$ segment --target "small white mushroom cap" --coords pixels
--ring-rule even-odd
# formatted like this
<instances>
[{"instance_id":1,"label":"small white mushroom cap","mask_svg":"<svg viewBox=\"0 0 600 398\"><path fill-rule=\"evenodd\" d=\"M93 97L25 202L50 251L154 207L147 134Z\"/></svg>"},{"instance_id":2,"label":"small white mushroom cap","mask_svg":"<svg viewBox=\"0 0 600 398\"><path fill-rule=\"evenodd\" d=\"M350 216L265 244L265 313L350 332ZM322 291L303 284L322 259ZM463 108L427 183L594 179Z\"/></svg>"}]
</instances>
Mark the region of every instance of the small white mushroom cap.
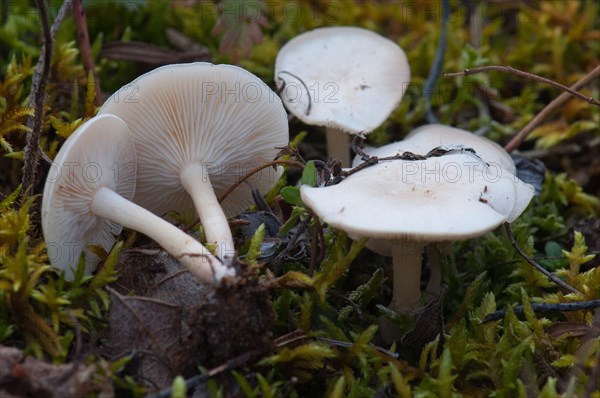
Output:
<instances>
[{"instance_id":1,"label":"small white mushroom cap","mask_svg":"<svg viewBox=\"0 0 600 398\"><path fill-rule=\"evenodd\" d=\"M410 71L405 52L395 43L369 30L353 27L326 27L316 29L297 36L282 47L277 57L275 67L275 82L282 91L281 96L287 109L306 124L336 128L352 134L371 132L385 121L401 100L410 80Z\"/></svg>"},{"instance_id":2,"label":"small white mushroom cap","mask_svg":"<svg viewBox=\"0 0 600 398\"><path fill-rule=\"evenodd\" d=\"M505 175L492 179L487 178L484 164L465 154L454 154L418 161L395 160L383 162L356 173L337 185L323 188L301 187L302 200L328 224L356 236L390 240L402 238L424 242L457 240L475 237L495 228L507 220L514 208L516 193L512 176Z\"/></svg>"},{"instance_id":3,"label":"small white mushroom cap","mask_svg":"<svg viewBox=\"0 0 600 398\"><path fill-rule=\"evenodd\" d=\"M93 214L91 210L91 203L95 192L102 187L108 188L129 201L133 198L135 190L135 172L136 158L133 143L123 122L116 117L106 116L92 119L78 128L69 138L61 148L52 165L44 187L42 205L42 226L50 261L56 267L64 271L68 280L73 279L72 268L76 266L82 250L86 250L86 273L93 272L99 259L90 251L85 248L91 244L98 245L108 252L114 243L115 237L123 230L121 225ZM99 141L94 131L101 131L103 139Z\"/></svg>"},{"instance_id":4,"label":"small white mushroom cap","mask_svg":"<svg viewBox=\"0 0 600 398\"><path fill-rule=\"evenodd\" d=\"M170 65L158 68L140 77L122 88L107 100L99 114L114 114L123 119L131 130L138 157L138 183L134 201L153 212L160 215L172 210L183 212L194 210L194 203L179 179L182 171L189 164L199 165L209 177L216 196L220 195L243 175L253 168L270 161L276 156L279 147L287 145L289 137L287 116L279 97L256 76L238 66L198 63ZM220 204L227 218L238 214L252 204L251 187L242 183ZM280 172L269 168L251 177L248 182L262 192L266 192L277 182Z\"/></svg>"}]
</instances>

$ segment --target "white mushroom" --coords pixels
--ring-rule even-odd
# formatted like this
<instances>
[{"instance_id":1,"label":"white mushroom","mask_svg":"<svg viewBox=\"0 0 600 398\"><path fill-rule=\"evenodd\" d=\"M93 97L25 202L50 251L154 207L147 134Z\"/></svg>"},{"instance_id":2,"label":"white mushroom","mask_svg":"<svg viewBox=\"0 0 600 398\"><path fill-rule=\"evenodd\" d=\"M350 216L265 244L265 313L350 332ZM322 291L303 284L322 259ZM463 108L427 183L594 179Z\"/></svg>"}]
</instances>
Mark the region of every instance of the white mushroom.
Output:
<instances>
[{"instance_id":1,"label":"white mushroom","mask_svg":"<svg viewBox=\"0 0 600 398\"><path fill-rule=\"evenodd\" d=\"M515 208L529 202L533 195L533 189L507 172L491 179L487 174L485 162L466 154L461 153L415 161L401 160L385 161L358 172L336 185L323 188L301 187L302 200L330 226L344 230L353 236L375 238L381 251L393 257L394 272L392 309L398 312L407 312L416 307L420 297L419 284L422 260L422 248L425 243L472 238L491 230L508 220ZM525 188L515 189L516 184Z\"/></svg>"},{"instance_id":2,"label":"white mushroom","mask_svg":"<svg viewBox=\"0 0 600 398\"><path fill-rule=\"evenodd\" d=\"M488 178L493 179L497 175L503 174L507 175L512 174L515 181L515 187L518 191L516 197L524 199L516 202L506 221L511 223L523 212L529 203L530 186L521 182L516 176L516 168L510 155L498 144L484 137L478 136L468 131L448 126L437 124L432 124L420 127L410 133L404 140L389 144L379 148L368 147L363 150L371 156L386 157L407 151L420 155L424 155L434 148L452 145L457 145L475 150L477 156L484 160L489 166L486 172ZM429 262L432 274L426 289L428 293L434 295L438 294L441 283L440 255L447 256L453 251L450 242L439 242L428 245ZM382 254L391 255L389 246L384 242L380 242L376 240L370 240L366 246L372 250ZM357 156L353 162L354 167L363 161Z\"/></svg>"},{"instance_id":3,"label":"white mushroom","mask_svg":"<svg viewBox=\"0 0 600 398\"><path fill-rule=\"evenodd\" d=\"M279 150L275 147L286 146L289 137L286 113L278 96L257 77L239 67L204 63L166 65L141 76L111 96L100 110L100 114L114 114L123 119L131 130L138 158L138 171L137 190L134 201L158 215L174 210L184 212L196 209L206 233L207 241L216 243L218 256L229 263L235 252L227 218L240 213L252 204L251 187L242 183L220 205L217 197L252 168L273 160ZM263 192L269 190L277 181L280 174L272 169L266 169L249 179L252 186Z\"/></svg>"},{"instance_id":4,"label":"white mushroom","mask_svg":"<svg viewBox=\"0 0 600 398\"><path fill-rule=\"evenodd\" d=\"M66 141L57 155L47 179L44 189L42 208L42 226L51 264L64 271L68 280L73 280L73 268L77 265L81 252L91 244L99 245L107 252L112 246L116 236L124 226L140 232L152 238L186 266L200 281L217 284L223 277L236 274L234 269L225 266L200 243L171 224L132 202L136 184L135 166L136 160L134 146L127 127L120 118L110 115L102 115L94 118L80 126ZM86 272L91 273L99 260L86 249Z\"/></svg>"},{"instance_id":5,"label":"white mushroom","mask_svg":"<svg viewBox=\"0 0 600 398\"><path fill-rule=\"evenodd\" d=\"M286 108L305 124L327 127L328 154L341 160L344 167L350 165L349 144L349 134L367 134L383 123L400 102L410 80L410 71L406 56L397 44L369 30L353 27L324 27L297 36L282 47L277 57L275 67L275 80Z\"/></svg>"}]
</instances>

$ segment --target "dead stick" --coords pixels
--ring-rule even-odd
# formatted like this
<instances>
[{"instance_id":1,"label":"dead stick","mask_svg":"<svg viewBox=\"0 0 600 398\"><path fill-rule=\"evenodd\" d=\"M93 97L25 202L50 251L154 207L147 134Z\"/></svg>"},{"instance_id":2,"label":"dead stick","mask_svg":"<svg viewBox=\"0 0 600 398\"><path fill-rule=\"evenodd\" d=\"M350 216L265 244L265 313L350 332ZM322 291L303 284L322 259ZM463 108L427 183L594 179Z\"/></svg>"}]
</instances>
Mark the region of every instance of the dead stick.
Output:
<instances>
[{"instance_id":1,"label":"dead stick","mask_svg":"<svg viewBox=\"0 0 600 398\"><path fill-rule=\"evenodd\" d=\"M73 12L76 24L77 35L80 51L85 68L88 76L91 70L94 77L96 95L95 96L95 102L97 105L101 104L102 96L99 79L95 70L91 47L85 10L83 4L83 0L74 0L73 7Z\"/></svg>"},{"instance_id":2,"label":"dead stick","mask_svg":"<svg viewBox=\"0 0 600 398\"><path fill-rule=\"evenodd\" d=\"M564 312L588 310L589 311L600 307L600 299L580 302L558 303L530 303L531 307L534 313L543 313ZM481 324L501 319L505 316L507 311L504 308L495 312L488 314L481 322ZM523 306L518 306L512 309L515 315L520 315L524 314L524 310Z\"/></svg>"},{"instance_id":3,"label":"dead stick","mask_svg":"<svg viewBox=\"0 0 600 398\"><path fill-rule=\"evenodd\" d=\"M29 105L34 108L34 116L29 118L27 125L31 129L27 136L27 142L24 152L24 160L22 182L25 193L31 193L31 189L35 185L38 171L40 150L39 143L43 122L43 110L46 84L48 80L50 72L53 44L45 0L36 0L44 41L39 59L32 80L32 86Z\"/></svg>"},{"instance_id":4,"label":"dead stick","mask_svg":"<svg viewBox=\"0 0 600 398\"><path fill-rule=\"evenodd\" d=\"M67 15L71 8L73 0L65 0L59 10L50 30L51 34L51 37L54 39L59 29L62 22Z\"/></svg>"},{"instance_id":5,"label":"dead stick","mask_svg":"<svg viewBox=\"0 0 600 398\"><path fill-rule=\"evenodd\" d=\"M486 66L472 69L466 69L462 72L443 73L444 77L466 76L479 73L484 73L494 71L498 71L505 72L529 79L539 81L556 87L590 103L595 105L600 106L600 102L591 97L586 96L571 88L549 79L524 71L513 68L509 66Z\"/></svg>"},{"instance_id":6,"label":"dead stick","mask_svg":"<svg viewBox=\"0 0 600 398\"><path fill-rule=\"evenodd\" d=\"M543 274L551 281L555 283L564 291L571 293L575 293L583 296L583 294L544 268L539 264L527 255L518 245L515 238L509 223L505 223L504 225L508 236L511 243L516 250L519 254L524 259L537 270Z\"/></svg>"},{"instance_id":7,"label":"dead stick","mask_svg":"<svg viewBox=\"0 0 600 398\"><path fill-rule=\"evenodd\" d=\"M555 110L564 104L567 100L571 98L570 93L563 93L552 101L540 112L522 129L506 144L504 148L507 152L511 152L518 147L533 130ZM570 87L571 89L576 90L588 84L600 75L600 65L599 65Z\"/></svg>"},{"instance_id":8,"label":"dead stick","mask_svg":"<svg viewBox=\"0 0 600 398\"><path fill-rule=\"evenodd\" d=\"M233 184L218 198L218 202L221 203L225 200L227 196L247 179L256 173L266 168L277 165L286 165L294 167L301 169L305 166L300 162L291 160L276 160L257 167L251 170L243 176L237 181Z\"/></svg>"}]
</instances>

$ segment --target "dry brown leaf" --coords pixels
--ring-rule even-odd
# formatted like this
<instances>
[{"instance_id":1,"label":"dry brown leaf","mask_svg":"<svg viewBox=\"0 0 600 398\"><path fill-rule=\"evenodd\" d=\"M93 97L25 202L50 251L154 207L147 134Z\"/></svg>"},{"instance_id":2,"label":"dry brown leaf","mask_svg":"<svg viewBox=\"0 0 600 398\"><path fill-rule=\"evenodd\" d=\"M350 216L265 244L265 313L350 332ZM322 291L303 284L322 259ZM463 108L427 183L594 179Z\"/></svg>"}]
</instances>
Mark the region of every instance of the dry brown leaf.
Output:
<instances>
[{"instance_id":1,"label":"dry brown leaf","mask_svg":"<svg viewBox=\"0 0 600 398\"><path fill-rule=\"evenodd\" d=\"M194 357L192 348L195 344L188 341L188 336L184 334L182 326L182 307L151 298L132 296L124 296L111 289L111 305L109 325L109 330L104 340L104 353L111 358L116 358L131 355L132 359L128 366L128 372L137 373L138 379L148 381L152 385L159 388L168 386L177 374L186 374L185 370L190 357Z\"/></svg>"},{"instance_id":2,"label":"dry brown leaf","mask_svg":"<svg viewBox=\"0 0 600 398\"><path fill-rule=\"evenodd\" d=\"M103 47L100 55L109 59L140 62L153 65L163 65L177 63L197 61L212 61L212 55L208 48L201 47L197 47L184 51L177 51L172 49L156 46L148 43L136 41L122 42L124 41L107 42Z\"/></svg>"}]
</instances>

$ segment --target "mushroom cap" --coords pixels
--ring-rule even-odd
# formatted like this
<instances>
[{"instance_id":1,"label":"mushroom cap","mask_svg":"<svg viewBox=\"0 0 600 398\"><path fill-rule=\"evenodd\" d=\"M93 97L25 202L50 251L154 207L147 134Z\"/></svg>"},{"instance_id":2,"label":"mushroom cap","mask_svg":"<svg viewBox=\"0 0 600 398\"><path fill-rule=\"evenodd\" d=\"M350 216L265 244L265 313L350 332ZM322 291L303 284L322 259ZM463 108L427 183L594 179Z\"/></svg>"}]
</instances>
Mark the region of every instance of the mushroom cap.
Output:
<instances>
[{"instance_id":1,"label":"mushroom cap","mask_svg":"<svg viewBox=\"0 0 600 398\"><path fill-rule=\"evenodd\" d=\"M283 46L277 56L275 66L275 80L286 108L305 124L336 128L352 134L369 133L383 123L400 102L410 80L410 70L405 53L396 43L369 30L353 27L327 27L315 29L297 36Z\"/></svg>"},{"instance_id":2,"label":"mushroom cap","mask_svg":"<svg viewBox=\"0 0 600 398\"><path fill-rule=\"evenodd\" d=\"M475 150L478 156L485 160L489 165L501 167L512 174L516 174L516 169L513 161L509 154L498 144L484 137L478 136L468 131L452 127L439 124L431 124L417 128L406 136L404 140L393 143L377 148L368 148L364 151L372 156L389 156L406 151L421 155L425 155L431 150L439 146L445 145L460 144L467 148L471 148ZM355 165L361 162L360 158L356 157L353 164Z\"/></svg>"},{"instance_id":3,"label":"mushroom cap","mask_svg":"<svg viewBox=\"0 0 600 398\"><path fill-rule=\"evenodd\" d=\"M195 211L193 202L180 182L180 172L187 165L194 163L204 165L216 195L220 195L243 175L255 167L273 160L278 152L276 148L287 145L289 136L287 115L279 97L256 76L239 67L198 62L163 66L141 76L112 95L101 108L100 114L114 114L123 119L131 131L138 159L138 175L135 202L153 212L160 215L172 210L182 212ZM241 184L221 204L226 217L238 214L252 204L251 187L247 184ZM281 171L270 168L257 173L246 181L262 192L269 190L278 180Z\"/></svg>"},{"instance_id":4,"label":"mushroom cap","mask_svg":"<svg viewBox=\"0 0 600 398\"><path fill-rule=\"evenodd\" d=\"M302 200L328 224L356 236L390 240L405 238L425 242L460 240L475 237L493 229L507 220L514 209L516 193L514 176L508 173L488 177L485 163L465 154L451 154L419 161L394 160L382 162L351 175L339 184L323 188L301 187Z\"/></svg>"},{"instance_id":5,"label":"mushroom cap","mask_svg":"<svg viewBox=\"0 0 600 398\"><path fill-rule=\"evenodd\" d=\"M420 155L424 155L438 146L458 144L475 150L476 154L491 167L487 172L489 179L496 175L504 175L512 179L515 186L516 194L514 206L508 216L506 221L510 223L520 216L530 203L534 193L533 186L525 183L516 176L516 168L510 155L498 144L484 137L476 135L468 131L448 126L437 124L433 124L420 127L413 131L403 140L377 148L365 148L365 152L372 156L387 157L407 151ZM356 155L352 166L356 166L363 161Z\"/></svg>"},{"instance_id":6,"label":"mushroom cap","mask_svg":"<svg viewBox=\"0 0 600 398\"><path fill-rule=\"evenodd\" d=\"M44 187L42 206L42 226L51 264L64 271L67 280L72 280L81 252L86 249L86 273L90 273L96 268L98 257L85 248L91 244L97 245L108 251L112 246L116 237L121 231L123 226L94 215L90 209L94 193L104 186L128 200L133 198L135 190L136 157L133 143L126 124L120 118L110 115L102 115L91 119L79 127L64 143L53 162Z\"/></svg>"}]
</instances>

